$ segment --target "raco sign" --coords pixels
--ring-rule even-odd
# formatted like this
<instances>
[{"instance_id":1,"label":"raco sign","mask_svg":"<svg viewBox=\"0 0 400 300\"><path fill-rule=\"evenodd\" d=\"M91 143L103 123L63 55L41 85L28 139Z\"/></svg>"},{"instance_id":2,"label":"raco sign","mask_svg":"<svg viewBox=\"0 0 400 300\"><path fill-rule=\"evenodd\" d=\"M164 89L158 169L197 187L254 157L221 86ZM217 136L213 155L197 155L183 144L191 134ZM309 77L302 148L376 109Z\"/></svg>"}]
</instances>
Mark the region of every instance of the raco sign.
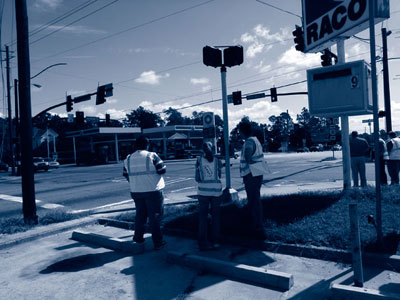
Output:
<instances>
[{"instance_id":1,"label":"raco sign","mask_svg":"<svg viewBox=\"0 0 400 300\"><path fill-rule=\"evenodd\" d=\"M369 27L369 4L370 0L302 0L303 18L303 26L305 42L305 52L317 52L329 47L337 41L341 37L349 37ZM389 18L389 0L373 0L375 4L375 24L383 20Z\"/></svg>"}]
</instances>

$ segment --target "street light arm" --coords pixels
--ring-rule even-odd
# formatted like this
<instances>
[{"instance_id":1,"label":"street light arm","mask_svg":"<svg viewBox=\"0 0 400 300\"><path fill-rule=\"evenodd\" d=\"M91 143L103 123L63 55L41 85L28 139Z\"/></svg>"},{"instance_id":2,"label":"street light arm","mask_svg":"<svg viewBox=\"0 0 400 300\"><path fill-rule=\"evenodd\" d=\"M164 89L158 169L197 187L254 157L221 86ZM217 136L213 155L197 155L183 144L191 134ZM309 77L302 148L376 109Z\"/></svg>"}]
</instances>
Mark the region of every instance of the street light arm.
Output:
<instances>
[{"instance_id":1,"label":"street light arm","mask_svg":"<svg viewBox=\"0 0 400 300\"><path fill-rule=\"evenodd\" d=\"M55 67L53 66L63 65L67 65L67 63L56 63L58 64L54 64L47 67L35 75L30 78L31 79L32 79L36 77L42 73L50 68Z\"/></svg>"}]
</instances>

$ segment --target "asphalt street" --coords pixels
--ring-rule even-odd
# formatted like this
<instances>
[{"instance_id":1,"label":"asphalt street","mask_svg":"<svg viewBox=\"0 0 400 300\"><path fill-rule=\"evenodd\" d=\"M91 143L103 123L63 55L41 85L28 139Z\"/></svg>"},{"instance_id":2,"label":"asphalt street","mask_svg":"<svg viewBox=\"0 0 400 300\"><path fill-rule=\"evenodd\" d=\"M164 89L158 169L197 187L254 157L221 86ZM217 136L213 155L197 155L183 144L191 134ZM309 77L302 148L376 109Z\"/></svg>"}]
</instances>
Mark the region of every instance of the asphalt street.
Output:
<instances>
[{"instance_id":1,"label":"asphalt street","mask_svg":"<svg viewBox=\"0 0 400 300\"><path fill-rule=\"evenodd\" d=\"M35 173L35 190L38 209L51 209L59 207L64 207L69 210L81 211L112 205L116 203L127 203L131 202L129 187L125 179L122 175L122 162L113 164L93 166L63 166L58 169ZM325 152L299 153L269 153L265 154L271 173L264 178L265 185L277 187L289 184L305 184L316 182L326 182L339 181L343 179L342 169L341 152L335 152L335 159L332 160L333 154L330 150ZM165 195L167 203L174 194L185 194L187 199L194 199L190 196L196 195L196 184L194 180L194 168L195 160L170 161L166 162L167 167ZM11 176L3 171L0 175L0 217L8 216L21 213L22 202L21 181L20 177ZM243 189L242 181L239 175L239 159L231 159L232 187L239 191ZM367 180L374 180L374 163L367 163ZM223 171L223 182L225 182L224 173Z\"/></svg>"}]
</instances>

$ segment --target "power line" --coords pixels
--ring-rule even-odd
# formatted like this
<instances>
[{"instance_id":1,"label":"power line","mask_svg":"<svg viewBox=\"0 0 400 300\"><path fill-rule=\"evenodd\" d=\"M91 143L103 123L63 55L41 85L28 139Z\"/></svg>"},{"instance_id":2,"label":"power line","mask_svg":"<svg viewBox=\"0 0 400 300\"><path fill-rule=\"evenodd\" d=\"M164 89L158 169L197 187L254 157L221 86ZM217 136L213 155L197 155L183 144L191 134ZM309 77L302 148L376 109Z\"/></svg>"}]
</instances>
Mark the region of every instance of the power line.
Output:
<instances>
[{"instance_id":1,"label":"power line","mask_svg":"<svg viewBox=\"0 0 400 300\"><path fill-rule=\"evenodd\" d=\"M215 1L216 0L209 0L199 4L183 9L174 12L164 16L139 24L118 32L106 36L89 42L69 49L65 50L49 56L33 61L33 63L57 56L71 51L79 49L98 42L106 40L130 31L135 30L137 29L168 18L185 12L188 11Z\"/></svg>"},{"instance_id":2,"label":"power line","mask_svg":"<svg viewBox=\"0 0 400 300\"><path fill-rule=\"evenodd\" d=\"M115 0L83 16L72 22L49 33L29 43L32 44L33 44L48 37L53 34L58 32L69 26L78 22L96 13L119 1L120 0Z\"/></svg>"},{"instance_id":3,"label":"power line","mask_svg":"<svg viewBox=\"0 0 400 300\"><path fill-rule=\"evenodd\" d=\"M30 37L38 33L59 22L80 11L85 8L93 4L99 0L89 0L86 2L81 4L61 15L52 20L45 24L29 32ZM16 44L16 38L9 43L10 46Z\"/></svg>"},{"instance_id":4,"label":"power line","mask_svg":"<svg viewBox=\"0 0 400 300\"><path fill-rule=\"evenodd\" d=\"M286 10L282 9L278 7L265 2L264 1L256 0L258 2L273 8L286 13L297 17L301 19L302 19L302 17L296 14Z\"/></svg>"}]
</instances>

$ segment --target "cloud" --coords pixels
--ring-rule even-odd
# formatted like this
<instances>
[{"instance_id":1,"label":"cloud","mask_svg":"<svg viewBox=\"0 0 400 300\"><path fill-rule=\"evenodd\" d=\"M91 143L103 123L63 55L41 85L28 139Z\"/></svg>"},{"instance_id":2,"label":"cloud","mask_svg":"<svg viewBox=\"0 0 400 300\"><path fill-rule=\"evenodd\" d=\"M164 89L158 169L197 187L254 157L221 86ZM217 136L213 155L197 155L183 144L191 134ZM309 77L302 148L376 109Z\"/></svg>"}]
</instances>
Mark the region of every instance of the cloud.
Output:
<instances>
[{"instance_id":1,"label":"cloud","mask_svg":"<svg viewBox=\"0 0 400 300\"><path fill-rule=\"evenodd\" d=\"M126 117L127 112L125 110L109 109L105 111L107 112L105 113L110 114L110 118L113 119L122 119ZM101 115L100 113L98 116Z\"/></svg>"},{"instance_id":2,"label":"cloud","mask_svg":"<svg viewBox=\"0 0 400 300\"><path fill-rule=\"evenodd\" d=\"M114 98L107 98L106 103L109 104L114 104L118 103L118 99Z\"/></svg>"},{"instance_id":3,"label":"cloud","mask_svg":"<svg viewBox=\"0 0 400 300\"><path fill-rule=\"evenodd\" d=\"M135 79L135 82L140 83L148 84L152 85L156 85L160 83L160 79L163 78L167 78L171 75L168 73L164 74L166 75L162 75L156 74L156 72L151 70L149 71L142 72L139 78Z\"/></svg>"},{"instance_id":4,"label":"cloud","mask_svg":"<svg viewBox=\"0 0 400 300\"><path fill-rule=\"evenodd\" d=\"M47 8L54 9L60 5L61 3L62 5L63 0L36 0L34 4L36 8L46 9Z\"/></svg>"},{"instance_id":5,"label":"cloud","mask_svg":"<svg viewBox=\"0 0 400 300\"><path fill-rule=\"evenodd\" d=\"M279 60L278 59L278 63L286 65L296 66L307 67L312 67L320 64L321 58L320 60L320 55L319 53L313 54L305 54L296 50L294 46L293 45L290 49L283 53Z\"/></svg>"},{"instance_id":6,"label":"cloud","mask_svg":"<svg viewBox=\"0 0 400 300\"><path fill-rule=\"evenodd\" d=\"M259 24L252 29L252 34L247 32L241 35L240 40L242 43L249 44L246 51L246 57L250 58L254 58L258 54L267 52L273 47L272 43L282 43L291 36L288 30L284 28L280 29L280 31L272 34L269 28Z\"/></svg>"},{"instance_id":7,"label":"cloud","mask_svg":"<svg viewBox=\"0 0 400 300\"><path fill-rule=\"evenodd\" d=\"M212 86L210 85L205 85L207 86L203 86L202 89L203 92L210 91L212 90Z\"/></svg>"},{"instance_id":8,"label":"cloud","mask_svg":"<svg viewBox=\"0 0 400 300\"><path fill-rule=\"evenodd\" d=\"M57 26L59 25L52 25L47 28L47 30L52 31L60 31L77 34L103 34L107 33L106 31L102 30L94 29L84 26L79 25L77 26L69 26L65 27L64 25Z\"/></svg>"},{"instance_id":9,"label":"cloud","mask_svg":"<svg viewBox=\"0 0 400 300\"><path fill-rule=\"evenodd\" d=\"M202 78L191 78L190 81L193 85L196 85L200 84L204 85L209 83L209 79L204 77Z\"/></svg>"}]
</instances>

